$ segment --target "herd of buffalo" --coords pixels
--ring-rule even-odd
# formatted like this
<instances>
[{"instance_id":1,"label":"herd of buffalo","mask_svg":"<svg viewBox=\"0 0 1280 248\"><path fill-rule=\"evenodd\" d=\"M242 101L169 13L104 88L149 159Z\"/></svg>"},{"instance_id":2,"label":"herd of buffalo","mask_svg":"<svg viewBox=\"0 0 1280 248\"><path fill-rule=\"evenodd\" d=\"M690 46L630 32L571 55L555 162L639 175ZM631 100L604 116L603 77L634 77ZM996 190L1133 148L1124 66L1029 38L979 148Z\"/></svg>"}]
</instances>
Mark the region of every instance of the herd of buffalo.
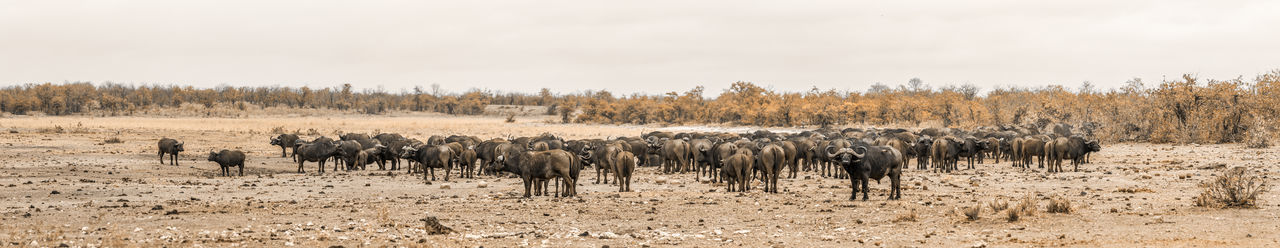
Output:
<instances>
[{"instance_id":1,"label":"herd of buffalo","mask_svg":"<svg viewBox=\"0 0 1280 248\"><path fill-rule=\"evenodd\" d=\"M281 134L271 139L270 144L282 148L282 157L291 156L298 164L298 173L305 173L304 162L316 162L318 173L325 173L325 161L334 160L333 170L365 170L369 164L377 164L379 170L398 170L403 166L409 174L421 173L427 183L436 180L435 169L444 169L443 180L448 181L453 168L459 168L459 177L472 178L478 174L489 175L514 174L524 180L524 196L551 194L545 190L549 181L557 181L556 196L575 196L581 170L590 166L596 170L595 183L610 183L610 173L620 192L631 191L631 177L636 166L659 166L662 173L696 173L695 179L724 183L729 191L749 191L752 180L760 179L765 192L778 193L778 177L796 178L798 173L811 171L822 177L847 178L852 183L850 200L855 200L860 188L865 201L868 197L868 180L890 179L889 199L900 199L900 179L904 168L914 158L918 169L944 173L959 169L963 159L965 169L974 169L986 159L1012 161L1013 166L1026 169L1035 164L1051 173L1063 171L1062 162L1069 159L1077 171L1090 153L1100 151L1099 141L1074 134L1070 125L1054 124L1046 127L1022 126L983 127L972 130L929 128L914 131L903 129L823 129L785 134L761 130L749 133L714 133L704 132L678 133L655 131L635 137L611 137L604 139L567 140L548 133L533 137L511 137L483 140L474 136L432 136L423 141L392 133L375 134L347 133L334 140L323 136L307 141L294 134ZM231 176L230 168L238 166L243 176L245 153L233 150L210 151L208 160L218 163L224 176ZM158 143L162 165L166 155L171 155L170 164L177 165L177 153L184 151L183 142L163 137Z\"/></svg>"}]
</instances>

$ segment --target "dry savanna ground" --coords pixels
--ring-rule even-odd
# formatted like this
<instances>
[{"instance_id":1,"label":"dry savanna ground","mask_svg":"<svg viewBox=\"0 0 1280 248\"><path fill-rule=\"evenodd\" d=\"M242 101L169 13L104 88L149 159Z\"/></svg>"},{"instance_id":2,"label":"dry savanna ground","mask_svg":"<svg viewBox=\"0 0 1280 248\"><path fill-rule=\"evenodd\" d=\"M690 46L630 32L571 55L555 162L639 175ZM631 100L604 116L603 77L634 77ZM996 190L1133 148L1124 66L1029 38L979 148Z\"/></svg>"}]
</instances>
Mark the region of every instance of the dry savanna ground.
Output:
<instances>
[{"instance_id":1,"label":"dry savanna ground","mask_svg":"<svg viewBox=\"0 0 1280 248\"><path fill-rule=\"evenodd\" d=\"M760 193L758 181L749 193L726 193L722 186L695 181L693 174L660 175L654 167L639 168L633 184L636 192L618 193L612 185L594 184L594 170L584 170L578 198L521 197L520 180L485 176L425 184L420 176L376 170L316 174L315 163L307 163L307 174L295 173L296 165L267 143L274 128L336 137L335 130L351 132L397 132L420 140L432 134L467 134L487 138L548 132L574 138L632 135L664 127L556 124L541 117L522 117L509 124L501 117L465 117L408 114L388 116L358 115L226 118L90 117L7 117L0 120L0 204L0 246L278 246L331 247L385 246L472 247L548 246L555 247L731 246L816 247L881 246L891 247L1048 246L1280 246L1280 197L1270 191L1262 195L1260 207L1249 209L1212 209L1193 206L1199 183L1235 166L1246 166L1261 173L1274 186L1280 148L1247 149L1239 145L1108 144L1078 171L1055 174L1014 168L1007 162L981 164L975 169L942 174L906 168L902 200L886 201L887 182L873 183L871 201L848 201L849 182L802 172L797 179L781 179L782 194ZM249 155L245 177L220 177L205 156L210 149L240 149ZM185 140L187 150L178 166L160 165L155 146L160 136ZM431 236L422 219L433 216L455 232ZM1060 196L1070 201L1070 213L1047 213L1049 200ZM1009 220L1010 210L1025 205L1015 222ZM671 130L712 129L725 127L666 127ZM971 221L964 211L976 206L979 210ZM122 143L103 142L118 137Z\"/></svg>"}]
</instances>

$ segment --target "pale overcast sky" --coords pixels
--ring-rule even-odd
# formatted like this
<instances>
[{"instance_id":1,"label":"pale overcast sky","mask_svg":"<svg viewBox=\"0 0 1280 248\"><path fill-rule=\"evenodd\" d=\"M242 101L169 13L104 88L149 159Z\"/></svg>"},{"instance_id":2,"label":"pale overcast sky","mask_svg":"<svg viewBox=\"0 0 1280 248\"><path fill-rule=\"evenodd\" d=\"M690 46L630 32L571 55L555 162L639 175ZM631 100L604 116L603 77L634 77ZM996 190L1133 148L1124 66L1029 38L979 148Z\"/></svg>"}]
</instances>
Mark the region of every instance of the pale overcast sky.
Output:
<instances>
[{"instance_id":1,"label":"pale overcast sky","mask_svg":"<svg viewBox=\"0 0 1280 248\"><path fill-rule=\"evenodd\" d=\"M455 93L471 88L531 92L546 86L560 93L603 88L617 93L685 91L697 85L706 85L709 95L716 95L734 81L749 81L779 90L802 91L811 87L862 90L877 82L896 86L915 76L932 85L971 83L987 89L997 85L1065 85L1074 89L1086 80L1106 89L1138 76L1151 84L1186 73L1220 79L1254 76L1280 67L1280 1L1024 1L332 1L18 1L0 0L0 85L72 81L194 85L198 87L256 85L329 87L348 82L363 88L383 87L391 92L436 83Z\"/></svg>"}]
</instances>

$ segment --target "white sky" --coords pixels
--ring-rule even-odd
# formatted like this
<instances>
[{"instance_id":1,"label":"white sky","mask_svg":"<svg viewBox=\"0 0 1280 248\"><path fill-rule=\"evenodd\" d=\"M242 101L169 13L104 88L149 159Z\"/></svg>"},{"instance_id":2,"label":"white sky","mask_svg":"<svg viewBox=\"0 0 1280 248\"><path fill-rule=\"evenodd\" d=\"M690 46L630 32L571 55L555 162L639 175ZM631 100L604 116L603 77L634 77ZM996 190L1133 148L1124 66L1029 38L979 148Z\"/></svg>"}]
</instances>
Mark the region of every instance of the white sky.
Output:
<instances>
[{"instance_id":1,"label":"white sky","mask_svg":"<svg viewBox=\"0 0 1280 248\"><path fill-rule=\"evenodd\" d=\"M365 89L381 86L391 92L436 83L455 93L471 88L531 92L546 86L559 93L604 88L616 93L684 91L703 84L712 97L735 81L749 81L779 90L802 91L811 87L864 90L877 81L896 86L915 76L934 86L969 83L988 89L997 85L1035 86L1060 83L1074 89L1087 80L1103 88L1116 87L1129 78L1140 77L1150 84L1185 73L1218 79L1255 76L1280 66L1280 1L726 1L122 1L0 1L0 85L72 81L194 85L198 87L258 85L329 87L348 82Z\"/></svg>"}]
</instances>

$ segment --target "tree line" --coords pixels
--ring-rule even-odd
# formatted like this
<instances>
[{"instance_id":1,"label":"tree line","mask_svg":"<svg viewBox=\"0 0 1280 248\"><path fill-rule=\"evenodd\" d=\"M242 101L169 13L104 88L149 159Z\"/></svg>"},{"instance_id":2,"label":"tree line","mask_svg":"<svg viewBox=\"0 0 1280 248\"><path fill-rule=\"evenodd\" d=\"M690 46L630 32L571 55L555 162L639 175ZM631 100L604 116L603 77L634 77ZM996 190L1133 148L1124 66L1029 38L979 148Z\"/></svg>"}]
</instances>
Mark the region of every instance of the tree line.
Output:
<instances>
[{"instance_id":1,"label":"tree line","mask_svg":"<svg viewBox=\"0 0 1280 248\"><path fill-rule=\"evenodd\" d=\"M497 93L475 89L460 93L444 93L434 84L430 90L419 87L397 93L374 90L353 91L351 84L316 89L272 86L195 88L190 86L71 83L27 84L0 88L0 110L18 115L36 112L52 115L95 113L130 115L142 110L196 104L209 108L225 104L243 109L247 106L354 110L359 113L382 114L390 110L435 112L462 115L483 114L487 105L548 105L547 114L556 115L565 123L629 124L690 124L717 123L764 126L933 126L966 128L1009 125L1043 126L1049 123L1067 123L1093 131L1090 135L1106 141L1138 141L1192 143L1228 143L1245 141L1252 134L1270 134L1280 110L1280 69L1246 80L1242 78L1223 80L1201 79L1191 75L1150 85L1140 79L1128 80L1122 87L1100 90L1087 83L1074 90L1058 85L1039 87L996 87L983 94L973 85L946 86L935 89L916 78L894 88L878 83L865 91L843 91L813 88L802 92L774 91L749 82L736 82L714 98L703 98L705 87L699 86L684 92L670 92L655 95L639 94L617 96L606 90L556 94L545 88L537 93Z\"/></svg>"}]
</instances>

